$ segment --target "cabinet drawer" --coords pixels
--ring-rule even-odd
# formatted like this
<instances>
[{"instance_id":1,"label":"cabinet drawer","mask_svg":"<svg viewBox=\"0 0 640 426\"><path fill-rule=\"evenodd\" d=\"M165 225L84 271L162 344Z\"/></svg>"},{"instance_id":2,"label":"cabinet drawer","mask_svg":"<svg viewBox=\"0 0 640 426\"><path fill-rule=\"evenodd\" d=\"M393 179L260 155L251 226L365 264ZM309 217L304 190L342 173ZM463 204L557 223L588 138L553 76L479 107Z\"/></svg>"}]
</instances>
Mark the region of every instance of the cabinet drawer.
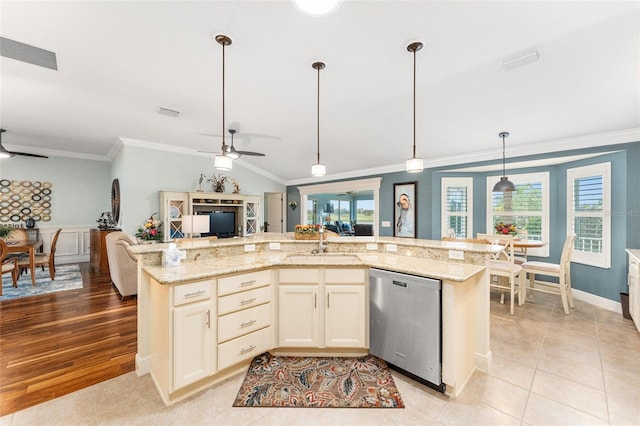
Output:
<instances>
[{"instance_id":1,"label":"cabinet drawer","mask_svg":"<svg viewBox=\"0 0 640 426\"><path fill-rule=\"evenodd\" d=\"M325 283L339 283L337 284L345 283L349 283L364 284L366 275L364 269L325 269Z\"/></svg>"},{"instance_id":2,"label":"cabinet drawer","mask_svg":"<svg viewBox=\"0 0 640 426\"><path fill-rule=\"evenodd\" d=\"M271 292L271 286L268 286L259 288L218 298L218 315L224 315L239 310L248 308L268 302L270 302L272 297Z\"/></svg>"},{"instance_id":3,"label":"cabinet drawer","mask_svg":"<svg viewBox=\"0 0 640 426\"><path fill-rule=\"evenodd\" d=\"M269 350L272 338L272 327L268 327L219 345L218 348L218 369L221 370L239 362L253 357Z\"/></svg>"},{"instance_id":4,"label":"cabinet drawer","mask_svg":"<svg viewBox=\"0 0 640 426\"><path fill-rule=\"evenodd\" d=\"M180 285L174 287L174 305L177 306L197 301L209 299L211 296L214 283L213 280L206 280L188 284Z\"/></svg>"},{"instance_id":5,"label":"cabinet drawer","mask_svg":"<svg viewBox=\"0 0 640 426\"><path fill-rule=\"evenodd\" d=\"M261 271L238 275L218 279L218 295L222 295L229 294L249 289L263 286L271 283L271 270L264 270Z\"/></svg>"},{"instance_id":6,"label":"cabinet drawer","mask_svg":"<svg viewBox=\"0 0 640 426\"><path fill-rule=\"evenodd\" d=\"M288 283L297 284L304 283L319 284L319 276L320 270L316 268L304 268L306 269L298 268L287 269L279 269L279 283Z\"/></svg>"},{"instance_id":7,"label":"cabinet drawer","mask_svg":"<svg viewBox=\"0 0 640 426\"><path fill-rule=\"evenodd\" d=\"M271 304L267 303L259 306L222 316L218 318L218 342L222 342L262 328L271 324Z\"/></svg>"}]
</instances>

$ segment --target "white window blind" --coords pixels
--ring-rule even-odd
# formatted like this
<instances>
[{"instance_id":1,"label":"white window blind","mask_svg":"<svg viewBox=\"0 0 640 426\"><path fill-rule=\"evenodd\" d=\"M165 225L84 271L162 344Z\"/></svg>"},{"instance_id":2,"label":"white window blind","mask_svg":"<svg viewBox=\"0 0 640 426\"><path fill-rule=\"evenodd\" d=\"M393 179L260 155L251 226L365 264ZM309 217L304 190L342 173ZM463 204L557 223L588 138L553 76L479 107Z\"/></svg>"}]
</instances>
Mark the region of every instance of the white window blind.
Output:
<instances>
[{"instance_id":1,"label":"white window blind","mask_svg":"<svg viewBox=\"0 0 640 426\"><path fill-rule=\"evenodd\" d=\"M610 268L610 163L602 163L595 165L576 168L567 170L567 189L568 205L567 226L568 232L576 233L576 238L572 261L605 268Z\"/></svg>"},{"instance_id":2,"label":"white window blind","mask_svg":"<svg viewBox=\"0 0 640 426\"><path fill-rule=\"evenodd\" d=\"M488 177L487 182L488 199L487 228L487 233L495 233L495 225L501 222L505 224L514 224L521 234L526 233L526 239L546 242L549 241L549 172L513 175L508 177L516 186L516 192L492 192L493 185L499 180L499 176ZM548 256L549 250L547 245L541 248L527 250L531 256Z\"/></svg>"},{"instance_id":3,"label":"white window blind","mask_svg":"<svg viewBox=\"0 0 640 426\"><path fill-rule=\"evenodd\" d=\"M443 178L441 186L442 190L442 209L441 213L442 221L442 236L449 235L449 230L453 230L455 237L462 238L473 238L473 225L472 221L473 213L473 178Z\"/></svg>"}]
</instances>

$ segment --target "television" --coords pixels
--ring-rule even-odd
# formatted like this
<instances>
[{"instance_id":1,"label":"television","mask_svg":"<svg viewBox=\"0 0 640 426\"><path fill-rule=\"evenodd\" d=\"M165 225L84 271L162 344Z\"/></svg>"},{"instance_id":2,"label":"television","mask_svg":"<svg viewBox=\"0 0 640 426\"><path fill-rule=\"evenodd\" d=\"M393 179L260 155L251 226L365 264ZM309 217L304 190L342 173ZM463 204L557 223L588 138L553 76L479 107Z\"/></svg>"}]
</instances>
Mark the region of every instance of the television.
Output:
<instances>
[{"instance_id":1,"label":"television","mask_svg":"<svg viewBox=\"0 0 640 426\"><path fill-rule=\"evenodd\" d=\"M236 236L236 229L235 212L229 211L214 211L210 212L202 212L198 214L209 215L209 232L201 234L203 236L216 236L219 238L228 238Z\"/></svg>"}]
</instances>

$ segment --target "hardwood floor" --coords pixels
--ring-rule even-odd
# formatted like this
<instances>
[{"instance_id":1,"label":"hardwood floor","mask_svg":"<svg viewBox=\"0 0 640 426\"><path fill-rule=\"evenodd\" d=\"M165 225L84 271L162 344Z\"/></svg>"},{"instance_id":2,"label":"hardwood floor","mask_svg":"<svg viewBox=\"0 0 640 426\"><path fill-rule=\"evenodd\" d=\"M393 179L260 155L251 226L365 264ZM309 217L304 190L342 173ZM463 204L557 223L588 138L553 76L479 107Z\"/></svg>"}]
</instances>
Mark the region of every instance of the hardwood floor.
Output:
<instances>
[{"instance_id":1,"label":"hardwood floor","mask_svg":"<svg viewBox=\"0 0 640 426\"><path fill-rule=\"evenodd\" d=\"M0 301L0 417L115 377L134 370L137 336L137 302L135 298L122 302L108 275L90 272L88 263L82 263L81 270L83 281L83 289L74 290L5 301Z\"/></svg>"}]
</instances>

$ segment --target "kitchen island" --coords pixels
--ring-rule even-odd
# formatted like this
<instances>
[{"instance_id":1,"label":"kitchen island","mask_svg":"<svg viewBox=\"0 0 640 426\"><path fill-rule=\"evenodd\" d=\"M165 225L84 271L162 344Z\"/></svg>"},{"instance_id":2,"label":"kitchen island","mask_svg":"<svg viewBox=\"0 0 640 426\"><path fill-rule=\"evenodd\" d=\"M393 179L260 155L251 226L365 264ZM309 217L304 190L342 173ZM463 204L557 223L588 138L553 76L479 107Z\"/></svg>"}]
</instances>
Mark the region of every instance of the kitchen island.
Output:
<instances>
[{"instance_id":1,"label":"kitchen island","mask_svg":"<svg viewBox=\"0 0 640 426\"><path fill-rule=\"evenodd\" d=\"M186 259L177 267L162 267L161 254L166 244L133 246L129 249L138 259L138 352L136 356L137 375L151 373L165 404L169 405L243 370L254 356L267 350L277 353L297 353L303 355L362 355L368 353L369 341L368 300L368 268L375 268L442 280L442 380L449 395L458 395L475 369L488 371L491 361L489 341L489 280L484 265L488 256L499 251L501 247L452 242L381 237L342 237L329 239L327 253L312 254L318 247L318 241L297 241L283 234L264 234L251 237L216 241L192 240L179 243L178 248L186 251Z\"/></svg>"}]
</instances>

